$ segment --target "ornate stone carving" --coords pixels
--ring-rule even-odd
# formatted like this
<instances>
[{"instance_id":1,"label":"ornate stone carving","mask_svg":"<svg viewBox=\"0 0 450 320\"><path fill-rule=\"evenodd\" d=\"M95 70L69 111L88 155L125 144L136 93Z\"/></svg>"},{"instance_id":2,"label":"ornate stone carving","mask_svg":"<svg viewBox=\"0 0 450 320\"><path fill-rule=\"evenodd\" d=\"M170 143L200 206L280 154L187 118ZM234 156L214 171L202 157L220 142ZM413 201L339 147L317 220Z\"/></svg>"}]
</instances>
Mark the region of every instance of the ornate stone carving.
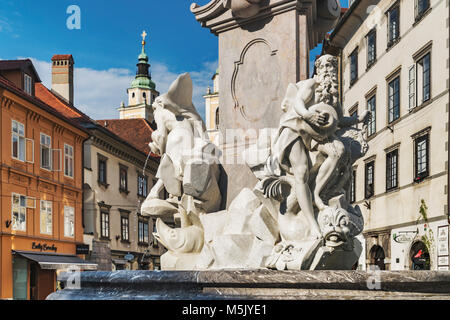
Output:
<instances>
[{"instance_id":1,"label":"ornate stone carving","mask_svg":"<svg viewBox=\"0 0 450 320\"><path fill-rule=\"evenodd\" d=\"M276 97L280 80L280 68L277 55L277 50L273 50L268 42L263 39L254 39L245 46L241 53L239 61L236 61L231 84L232 96L235 103L235 109L238 109L244 118L248 121L254 122L259 120L266 114L266 110L276 107L273 101L276 101ZM258 102L261 98L248 93L253 91L264 94L263 100L268 102L264 105L259 105ZM262 69L258 67L261 64L268 68ZM258 64L253 63L258 60Z\"/></svg>"}]
</instances>

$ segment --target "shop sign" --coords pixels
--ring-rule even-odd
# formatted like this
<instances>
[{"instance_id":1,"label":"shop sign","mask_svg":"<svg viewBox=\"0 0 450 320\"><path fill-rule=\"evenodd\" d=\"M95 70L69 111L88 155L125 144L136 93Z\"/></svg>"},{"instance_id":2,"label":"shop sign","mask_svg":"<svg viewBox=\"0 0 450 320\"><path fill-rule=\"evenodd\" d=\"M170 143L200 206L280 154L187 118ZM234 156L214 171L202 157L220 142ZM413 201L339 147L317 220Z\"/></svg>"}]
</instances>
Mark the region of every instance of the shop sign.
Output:
<instances>
[{"instance_id":1,"label":"shop sign","mask_svg":"<svg viewBox=\"0 0 450 320\"><path fill-rule=\"evenodd\" d=\"M449 257L447 256L443 257L438 257L438 265L441 266L448 266L449 264Z\"/></svg>"},{"instance_id":2,"label":"shop sign","mask_svg":"<svg viewBox=\"0 0 450 320\"><path fill-rule=\"evenodd\" d=\"M399 234L394 233L393 236L394 241L398 243L408 243L412 242L415 237L417 233L416 231L402 231L404 232L399 232Z\"/></svg>"},{"instance_id":3,"label":"shop sign","mask_svg":"<svg viewBox=\"0 0 450 320\"><path fill-rule=\"evenodd\" d=\"M89 245L82 244L80 245L76 245L76 253L77 255L82 254L87 255L85 254L89 254Z\"/></svg>"},{"instance_id":4,"label":"shop sign","mask_svg":"<svg viewBox=\"0 0 450 320\"><path fill-rule=\"evenodd\" d=\"M124 256L124 259L130 261L134 259L134 255L130 254L128 254Z\"/></svg>"},{"instance_id":5,"label":"shop sign","mask_svg":"<svg viewBox=\"0 0 450 320\"><path fill-rule=\"evenodd\" d=\"M57 252L57 248L53 243L51 246L45 243L42 244L40 243L33 242L32 245L32 249L37 249L41 251L52 251Z\"/></svg>"},{"instance_id":6,"label":"shop sign","mask_svg":"<svg viewBox=\"0 0 450 320\"><path fill-rule=\"evenodd\" d=\"M438 227L438 246L437 244L438 252L438 256L448 256L449 254L449 227L447 226L442 226Z\"/></svg>"}]
</instances>

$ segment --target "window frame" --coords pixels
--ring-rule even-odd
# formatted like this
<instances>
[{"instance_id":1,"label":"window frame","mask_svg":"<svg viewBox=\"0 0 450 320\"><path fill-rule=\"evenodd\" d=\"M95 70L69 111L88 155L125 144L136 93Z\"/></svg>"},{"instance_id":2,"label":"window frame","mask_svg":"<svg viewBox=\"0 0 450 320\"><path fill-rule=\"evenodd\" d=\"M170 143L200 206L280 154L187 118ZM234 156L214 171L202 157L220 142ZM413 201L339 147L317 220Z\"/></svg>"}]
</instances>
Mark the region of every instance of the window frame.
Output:
<instances>
[{"instance_id":1,"label":"window frame","mask_svg":"<svg viewBox=\"0 0 450 320\"><path fill-rule=\"evenodd\" d=\"M40 200L40 233L46 235L52 235L53 233L53 202L48 200ZM45 207L46 208L45 213L47 220L49 215L50 215L50 221L46 221L46 225L47 231L43 230L43 207L44 202L46 204ZM48 211L49 206L50 208L50 214ZM50 225L50 231L47 230ZM50 222L49 224L47 223Z\"/></svg>"},{"instance_id":2,"label":"window frame","mask_svg":"<svg viewBox=\"0 0 450 320\"><path fill-rule=\"evenodd\" d=\"M147 197L149 191L148 190L148 176L142 174L138 172L137 185L137 195L140 197ZM141 182L141 178L144 183L146 184L143 184L142 193L141 192L141 188L140 184ZM145 191L144 189L145 186Z\"/></svg>"},{"instance_id":3,"label":"window frame","mask_svg":"<svg viewBox=\"0 0 450 320\"><path fill-rule=\"evenodd\" d=\"M386 153L386 191L388 191L396 189L399 187L399 180L398 182L399 174L399 155L398 148L396 148ZM395 163L391 161L393 160L395 155Z\"/></svg>"},{"instance_id":4,"label":"window frame","mask_svg":"<svg viewBox=\"0 0 450 320\"><path fill-rule=\"evenodd\" d=\"M128 193L128 167L125 166L121 164L119 164L119 191L122 192ZM123 189L122 182L122 175L123 171L125 174L125 185Z\"/></svg>"},{"instance_id":5,"label":"window frame","mask_svg":"<svg viewBox=\"0 0 450 320\"><path fill-rule=\"evenodd\" d=\"M400 32L400 12L401 14L400 7L400 2L398 1L388 9L386 13L387 15L387 49L391 48L393 46L399 41L401 37ZM394 10L397 10L397 21L396 36L395 38L391 38L393 32L391 30L392 26L391 15Z\"/></svg>"},{"instance_id":6,"label":"window frame","mask_svg":"<svg viewBox=\"0 0 450 320\"><path fill-rule=\"evenodd\" d=\"M30 95L33 95L33 78L29 75L27 73L23 73L24 75L24 92Z\"/></svg>"},{"instance_id":7,"label":"window frame","mask_svg":"<svg viewBox=\"0 0 450 320\"><path fill-rule=\"evenodd\" d=\"M110 220L110 209L105 207L100 207L100 238L105 240L110 240L110 229L111 225ZM107 219L104 218L106 217Z\"/></svg>"},{"instance_id":8,"label":"window frame","mask_svg":"<svg viewBox=\"0 0 450 320\"><path fill-rule=\"evenodd\" d=\"M390 124L400 119L401 105L401 77L400 73L399 73L394 76L388 80L387 87L388 110L387 121L388 119L388 124ZM398 80L398 90L393 89L393 93L392 97L395 97L395 93L397 93L398 97L398 115L399 116L395 117L395 99L392 100L393 102L392 108L391 108L391 92L390 94L391 83L395 83L393 82L397 80ZM390 118L391 110L392 109L393 119Z\"/></svg>"},{"instance_id":9,"label":"window frame","mask_svg":"<svg viewBox=\"0 0 450 320\"><path fill-rule=\"evenodd\" d=\"M41 132L40 135L40 168L48 171L52 171L53 170L52 151L52 140L51 136ZM44 146L47 150L48 152L48 159L49 163L48 167L44 167L43 164L43 150ZM49 140L49 144L48 146L42 143L42 139L44 136L44 139L48 138Z\"/></svg>"},{"instance_id":10,"label":"window frame","mask_svg":"<svg viewBox=\"0 0 450 320\"><path fill-rule=\"evenodd\" d=\"M107 166L107 162L108 158L100 154L98 154L98 170L97 179L98 183L106 188L109 186L107 177L107 171L108 173ZM102 171L101 166L102 163L104 163L104 179L102 182L101 175Z\"/></svg>"},{"instance_id":11,"label":"window frame","mask_svg":"<svg viewBox=\"0 0 450 320\"><path fill-rule=\"evenodd\" d=\"M149 245L150 238L149 235L149 221L141 219L139 219L138 222L138 244L141 245ZM147 226L147 234L145 234L145 226Z\"/></svg>"},{"instance_id":12,"label":"window frame","mask_svg":"<svg viewBox=\"0 0 450 320\"><path fill-rule=\"evenodd\" d=\"M431 5L430 0L415 0L415 22L416 22L422 19L422 18L428 11L431 7ZM427 6L420 12L419 9L419 4L421 1L425 1L427 2Z\"/></svg>"},{"instance_id":13,"label":"window frame","mask_svg":"<svg viewBox=\"0 0 450 320\"><path fill-rule=\"evenodd\" d=\"M74 179L74 147L71 145L64 143L64 176L70 178ZM70 167L71 171L71 175L67 174L66 173L67 166L66 165L66 158L70 159L71 166ZM66 152L66 148L70 149L72 154L70 155L69 156Z\"/></svg>"},{"instance_id":14,"label":"window frame","mask_svg":"<svg viewBox=\"0 0 450 320\"><path fill-rule=\"evenodd\" d=\"M429 129L414 137L414 178L414 182L421 182L426 178L430 176L430 135ZM418 173L419 165L418 161L419 161L418 147L419 143L425 141L426 144L425 147L425 171Z\"/></svg>"},{"instance_id":15,"label":"window frame","mask_svg":"<svg viewBox=\"0 0 450 320\"><path fill-rule=\"evenodd\" d=\"M16 160L23 162L26 162L26 144L25 129L25 125L22 123L18 121L13 119L12 121L11 130L11 157ZM18 145L17 150L17 156L14 156L14 139L15 135L17 137L17 141ZM21 140L23 143L23 159L20 158L21 144ZM20 133L20 129L19 128L21 125L23 128L23 134ZM14 123L16 124L17 128L17 132L14 131Z\"/></svg>"},{"instance_id":16,"label":"window frame","mask_svg":"<svg viewBox=\"0 0 450 320\"><path fill-rule=\"evenodd\" d=\"M371 160L371 161L365 163L365 169L364 167L365 173L365 184L364 197L365 199L369 199L375 195L375 160ZM371 175L372 181L372 189L370 194L369 195L368 171L369 167L372 167L372 177Z\"/></svg>"},{"instance_id":17,"label":"window frame","mask_svg":"<svg viewBox=\"0 0 450 320\"><path fill-rule=\"evenodd\" d=\"M120 217L121 221L121 241L124 242L130 242L130 231L129 220L129 216L127 215L122 214ZM126 221L126 224L124 224L124 221Z\"/></svg>"},{"instance_id":18,"label":"window frame","mask_svg":"<svg viewBox=\"0 0 450 320\"><path fill-rule=\"evenodd\" d=\"M359 47L357 47L350 53L349 57L350 65L350 86L352 86L358 79L358 64L359 52ZM355 72L353 73L352 70L354 66L354 68ZM354 78L352 78L352 73L353 75L354 73ZM355 63L353 66L353 62ZM354 62L353 60L354 57Z\"/></svg>"},{"instance_id":19,"label":"window frame","mask_svg":"<svg viewBox=\"0 0 450 320\"><path fill-rule=\"evenodd\" d=\"M377 114L376 107L377 103L376 92L366 98L366 100L367 110L371 112L371 116L367 124L367 133L368 137L370 137L376 134L377 130L376 121ZM374 101L373 105L369 102ZM371 129L373 126L373 132Z\"/></svg>"},{"instance_id":20,"label":"window frame","mask_svg":"<svg viewBox=\"0 0 450 320\"><path fill-rule=\"evenodd\" d=\"M367 54L366 56L367 62L366 66L368 70L377 60L377 35L376 28L373 28L366 36L366 40ZM373 44L374 42L373 55L373 59L370 59L369 42L369 40L372 35L374 37Z\"/></svg>"},{"instance_id":21,"label":"window frame","mask_svg":"<svg viewBox=\"0 0 450 320\"><path fill-rule=\"evenodd\" d=\"M422 55L416 60L415 67L415 73L416 71L415 80L415 93L416 91L415 97L416 101L414 105L419 106L431 100L431 51L428 51ZM418 87L419 83L418 79L419 75L418 74L419 70L418 66L422 64L422 75L421 73L422 80L422 84L421 93L422 101L418 101L419 97L418 92L419 88ZM426 86L425 82L425 72L428 71L428 82ZM425 60L428 56L428 70L425 69ZM425 88L428 88L428 96L425 100Z\"/></svg>"},{"instance_id":22,"label":"window frame","mask_svg":"<svg viewBox=\"0 0 450 320\"><path fill-rule=\"evenodd\" d=\"M27 230L27 206L26 204L27 200L27 196L13 192L12 194L11 192L11 230L15 231L26 232ZM14 209L16 208L19 210L17 211L18 215L17 216L20 223L20 216L23 215L24 217L24 223L23 221L24 228L15 228L14 220L15 222L16 220L14 217ZM19 197L19 204L17 205L14 204L14 196ZM24 204L23 206L21 201L23 197L25 201L25 206Z\"/></svg>"},{"instance_id":23,"label":"window frame","mask_svg":"<svg viewBox=\"0 0 450 320\"><path fill-rule=\"evenodd\" d=\"M64 206L64 230L64 237L69 238L74 238L75 236L75 207L69 206ZM71 212L72 222L71 230L72 234L66 232L69 230L65 227L67 227L67 218L68 218L67 214L69 210Z\"/></svg>"}]
</instances>

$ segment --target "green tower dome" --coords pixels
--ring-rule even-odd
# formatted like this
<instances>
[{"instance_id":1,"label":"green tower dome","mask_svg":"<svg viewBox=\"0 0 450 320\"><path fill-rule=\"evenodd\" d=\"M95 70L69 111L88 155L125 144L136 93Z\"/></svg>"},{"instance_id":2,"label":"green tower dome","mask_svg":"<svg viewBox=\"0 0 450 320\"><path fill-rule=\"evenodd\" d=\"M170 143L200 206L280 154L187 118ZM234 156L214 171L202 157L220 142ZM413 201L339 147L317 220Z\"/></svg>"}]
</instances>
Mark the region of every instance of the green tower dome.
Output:
<instances>
[{"instance_id":1,"label":"green tower dome","mask_svg":"<svg viewBox=\"0 0 450 320\"><path fill-rule=\"evenodd\" d=\"M149 60L148 56L145 51L145 43L146 45L145 38L146 34L144 31L143 36L144 40L142 42L142 50L138 58L139 61L137 65L137 73L135 78L131 84L131 88L151 89L155 90L156 86L154 82L151 80L151 76L149 71L150 65L148 62Z\"/></svg>"}]
</instances>

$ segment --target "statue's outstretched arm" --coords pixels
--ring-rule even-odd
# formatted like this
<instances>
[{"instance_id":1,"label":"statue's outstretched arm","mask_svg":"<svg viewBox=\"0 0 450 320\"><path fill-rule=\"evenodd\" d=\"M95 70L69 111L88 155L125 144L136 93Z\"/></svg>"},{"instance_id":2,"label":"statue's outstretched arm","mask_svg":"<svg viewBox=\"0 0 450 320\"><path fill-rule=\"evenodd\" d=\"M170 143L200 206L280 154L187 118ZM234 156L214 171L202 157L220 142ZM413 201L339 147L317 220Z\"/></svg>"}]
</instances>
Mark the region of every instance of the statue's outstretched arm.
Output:
<instances>
[{"instance_id":1,"label":"statue's outstretched arm","mask_svg":"<svg viewBox=\"0 0 450 320\"><path fill-rule=\"evenodd\" d=\"M353 116L347 117L342 116L340 119L339 123L339 127L343 128L352 126L359 123L367 121L371 115L370 111L366 110L359 116L355 114Z\"/></svg>"}]
</instances>

